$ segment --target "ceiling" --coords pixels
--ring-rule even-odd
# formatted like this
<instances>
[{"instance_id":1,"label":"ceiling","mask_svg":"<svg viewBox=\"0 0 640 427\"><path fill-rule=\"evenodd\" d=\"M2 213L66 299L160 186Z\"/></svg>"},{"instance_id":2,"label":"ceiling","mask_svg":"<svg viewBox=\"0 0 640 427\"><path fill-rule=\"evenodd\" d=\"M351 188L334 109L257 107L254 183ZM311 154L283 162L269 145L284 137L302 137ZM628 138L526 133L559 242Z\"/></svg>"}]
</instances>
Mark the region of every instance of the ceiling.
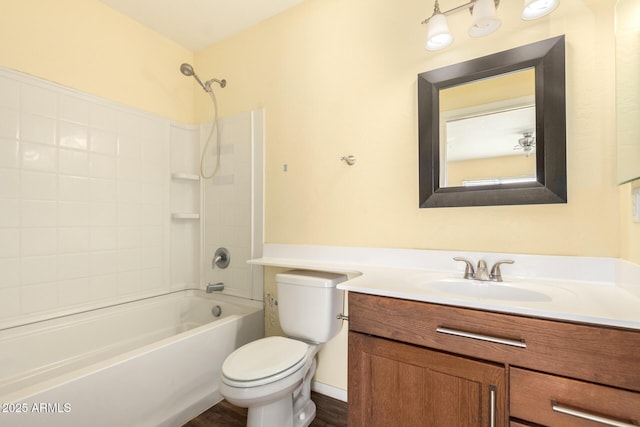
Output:
<instances>
[{"instance_id":1,"label":"ceiling","mask_svg":"<svg viewBox=\"0 0 640 427\"><path fill-rule=\"evenodd\" d=\"M100 0L101 2L192 51L198 51L216 42L231 36L303 2L305 0Z\"/></svg>"}]
</instances>

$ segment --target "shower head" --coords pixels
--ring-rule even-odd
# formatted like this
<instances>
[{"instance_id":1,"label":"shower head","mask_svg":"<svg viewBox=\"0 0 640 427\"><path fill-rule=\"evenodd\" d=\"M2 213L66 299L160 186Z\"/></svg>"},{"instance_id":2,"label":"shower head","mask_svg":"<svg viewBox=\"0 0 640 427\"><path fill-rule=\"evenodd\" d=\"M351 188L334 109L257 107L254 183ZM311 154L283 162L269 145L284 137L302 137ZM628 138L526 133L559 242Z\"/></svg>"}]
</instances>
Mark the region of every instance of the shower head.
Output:
<instances>
[{"instance_id":1,"label":"shower head","mask_svg":"<svg viewBox=\"0 0 640 427\"><path fill-rule=\"evenodd\" d=\"M211 83L215 82L219 84L223 89L226 85L226 80L224 79L220 80L216 79L211 79L204 83L202 81L195 72L193 67L187 63L183 63L180 67L180 72L186 76L193 76L205 91L209 93L212 92Z\"/></svg>"},{"instance_id":2,"label":"shower head","mask_svg":"<svg viewBox=\"0 0 640 427\"><path fill-rule=\"evenodd\" d=\"M180 67L180 71L186 76L193 76L196 80L206 92L211 92L211 88L205 85L198 76L191 65L187 63L183 63Z\"/></svg>"},{"instance_id":3,"label":"shower head","mask_svg":"<svg viewBox=\"0 0 640 427\"><path fill-rule=\"evenodd\" d=\"M180 71L186 76L191 76L195 75L194 69L193 68L190 64L186 63L183 63L180 67Z\"/></svg>"}]
</instances>

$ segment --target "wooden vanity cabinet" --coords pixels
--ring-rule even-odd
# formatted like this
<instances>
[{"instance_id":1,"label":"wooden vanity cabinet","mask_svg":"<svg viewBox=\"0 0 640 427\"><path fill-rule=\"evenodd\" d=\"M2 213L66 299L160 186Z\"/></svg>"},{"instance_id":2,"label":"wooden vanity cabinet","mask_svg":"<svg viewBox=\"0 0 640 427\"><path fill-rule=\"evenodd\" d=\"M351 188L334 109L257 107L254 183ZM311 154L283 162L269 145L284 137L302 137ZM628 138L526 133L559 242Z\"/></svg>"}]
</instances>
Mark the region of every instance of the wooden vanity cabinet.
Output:
<instances>
[{"instance_id":1,"label":"wooden vanity cabinet","mask_svg":"<svg viewBox=\"0 0 640 427\"><path fill-rule=\"evenodd\" d=\"M402 426L554 427L635 426L640 420L640 331L556 321L363 294L351 292L349 296L349 359L348 398L350 427ZM605 422L596 422L599 416Z\"/></svg>"},{"instance_id":2,"label":"wooden vanity cabinet","mask_svg":"<svg viewBox=\"0 0 640 427\"><path fill-rule=\"evenodd\" d=\"M416 346L354 332L349 333L349 425L372 427L407 426L492 426L504 425L505 413L506 372L504 366L481 362Z\"/></svg>"}]
</instances>

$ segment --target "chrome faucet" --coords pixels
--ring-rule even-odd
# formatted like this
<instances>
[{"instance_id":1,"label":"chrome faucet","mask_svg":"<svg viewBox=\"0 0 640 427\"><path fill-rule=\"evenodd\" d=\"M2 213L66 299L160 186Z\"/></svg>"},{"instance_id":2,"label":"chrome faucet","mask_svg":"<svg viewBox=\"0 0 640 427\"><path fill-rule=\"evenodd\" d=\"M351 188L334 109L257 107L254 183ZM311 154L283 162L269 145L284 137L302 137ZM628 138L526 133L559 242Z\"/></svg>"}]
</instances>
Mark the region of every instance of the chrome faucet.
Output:
<instances>
[{"instance_id":1,"label":"chrome faucet","mask_svg":"<svg viewBox=\"0 0 640 427\"><path fill-rule=\"evenodd\" d=\"M222 291L224 290L224 283L220 282L218 283L212 284L214 283L209 283L206 288L206 293L210 293Z\"/></svg>"},{"instance_id":2,"label":"chrome faucet","mask_svg":"<svg viewBox=\"0 0 640 427\"><path fill-rule=\"evenodd\" d=\"M464 277L465 279L485 281L503 282L500 267L501 264L513 264L514 260L502 260L495 263L489 272L486 262L482 259L478 261L476 270L471 261L465 258L459 257L452 258L456 261L466 262Z\"/></svg>"}]
</instances>

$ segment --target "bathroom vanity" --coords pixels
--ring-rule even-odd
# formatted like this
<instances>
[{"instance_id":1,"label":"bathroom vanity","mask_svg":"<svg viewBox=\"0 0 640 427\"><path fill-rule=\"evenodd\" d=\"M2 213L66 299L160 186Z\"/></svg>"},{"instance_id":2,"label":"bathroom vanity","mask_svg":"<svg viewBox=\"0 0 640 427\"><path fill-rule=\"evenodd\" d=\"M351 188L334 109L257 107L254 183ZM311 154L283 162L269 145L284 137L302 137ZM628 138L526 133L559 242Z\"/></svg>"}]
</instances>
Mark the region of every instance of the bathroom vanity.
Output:
<instances>
[{"instance_id":1,"label":"bathroom vanity","mask_svg":"<svg viewBox=\"0 0 640 427\"><path fill-rule=\"evenodd\" d=\"M347 378L350 427L402 426L555 427L640 426L640 266L614 259L510 254L455 253L450 251L329 247L265 244L265 256L252 264L342 272L350 278L336 287L348 292ZM464 265L453 260L460 257L485 261L488 266L514 260L502 270L503 282L468 280Z\"/></svg>"},{"instance_id":2,"label":"bathroom vanity","mask_svg":"<svg viewBox=\"0 0 640 427\"><path fill-rule=\"evenodd\" d=\"M362 293L349 292L349 374L348 378L349 426L502 426L519 427L534 426L591 427L600 425L619 426L636 426L640 420L640 330L546 319L436 304Z\"/></svg>"}]
</instances>

